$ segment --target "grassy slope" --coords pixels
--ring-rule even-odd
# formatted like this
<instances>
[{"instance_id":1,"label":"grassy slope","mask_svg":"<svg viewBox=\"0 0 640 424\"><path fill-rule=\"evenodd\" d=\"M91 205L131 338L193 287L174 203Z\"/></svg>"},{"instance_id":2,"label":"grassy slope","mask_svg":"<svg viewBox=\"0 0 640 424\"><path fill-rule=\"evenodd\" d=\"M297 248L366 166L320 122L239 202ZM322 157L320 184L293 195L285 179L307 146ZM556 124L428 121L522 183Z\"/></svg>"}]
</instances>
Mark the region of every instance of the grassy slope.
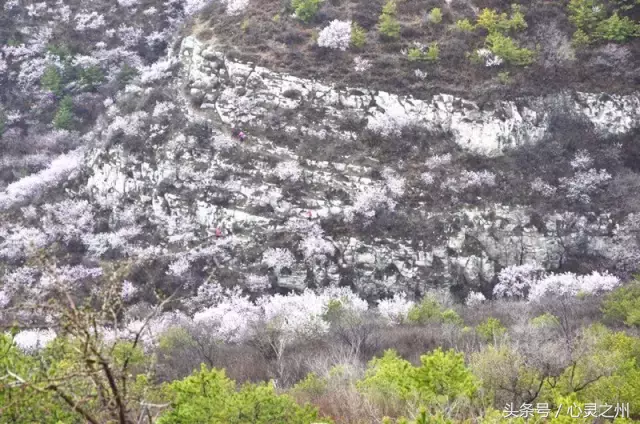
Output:
<instances>
[{"instance_id":1,"label":"grassy slope","mask_svg":"<svg viewBox=\"0 0 640 424\"><path fill-rule=\"evenodd\" d=\"M201 39L213 38L231 54L243 60L251 61L274 70L289 72L298 76L317 78L348 86L362 86L425 98L435 93L446 92L479 100L551 93L568 88L584 91L628 92L637 88L640 77L640 43L638 39L618 46L601 43L576 51L570 46L571 35L575 29L568 21L565 1L540 0L522 3L528 29L512 35L522 46L538 51L536 61L528 67L506 66L488 68L481 64L473 64L466 55L483 46L485 30L477 30L472 33L461 33L452 26L457 20L467 18L473 21L476 13L487 7L509 13L510 0L470 0L446 2L434 0L403 0L398 2L398 18L402 26L400 39L393 41L380 40L376 27L383 4L383 0L324 0L316 17L306 24L293 17L286 0L262 0L251 2L246 11L238 16L227 16L218 2L203 14L206 29L196 32ZM312 37L334 19L356 21L368 31L366 45L361 49L350 48L347 52L319 48ZM411 63L399 52L415 41L427 44L437 40L440 47L440 60L436 63ZM360 74L353 69L353 60L357 55L369 59L373 65L369 71ZM434 7L442 8L443 20L438 24L428 23L427 14ZM415 68L427 72L428 76L424 81L414 75ZM508 82L501 81L498 75L502 72L509 72Z\"/></svg>"}]
</instances>

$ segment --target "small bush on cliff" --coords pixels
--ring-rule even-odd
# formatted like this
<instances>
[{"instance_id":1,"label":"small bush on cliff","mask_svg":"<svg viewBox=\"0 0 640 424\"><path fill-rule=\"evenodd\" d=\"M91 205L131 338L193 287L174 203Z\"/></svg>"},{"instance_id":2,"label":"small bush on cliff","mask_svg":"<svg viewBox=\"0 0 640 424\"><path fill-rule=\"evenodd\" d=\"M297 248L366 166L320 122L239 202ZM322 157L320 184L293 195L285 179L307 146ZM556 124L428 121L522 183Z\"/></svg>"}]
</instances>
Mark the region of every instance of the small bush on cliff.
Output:
<instances>
[{"instance_id":1,"label":"small bush on cliff","mask_svg":"<svg viewBox=\"0 0 640 424\"><path fill-rule=\"evenodd\" d=\"M595 33L598 38L611 41L623 42L630 38L640 35L640 26L628 17L620 17L617 12L609 18L600 22L596 28Z\"/></svg>"},{"instance_id":2,"label":"small bush on cliff","mask_svg":"<svg viewBox=\"0 0 640 424\"><path fill-rule=\"evenodd\" d=\"M397 13L397 6L395 0L388 0L383 8L382 13L379 18L379 22L378 27L380 32L383 36L387 38L394 39L399 38L401 28L399 23L396 17Z\"/></svg>"},{"instance_id":3,"label":"small bush on cliff","mask_svg":"<svg viewBox=\"0 0 640 424\"><path fill-rule=\"evenodd\" d=\"M359 48L363 47L366 43L366 30L360 26L357 22L353 22L351 30L351 43L355 48Z\"/></svg>"},{"instance_id":4,"label":"small bush on cliff","mask_svg":"<svg viewBox=\"0 0 640 424\"><path fill-rule=\"evenodd\" d=\"M320 6L321 0L292 0L291 5L295 11L295 15L300 19L305 22L309 22L316 14Z\"/></svg>"},{"instance_id":5,"label":"small bush on cliff","mask_svg":"<svg viewBox=\"0 0 640 424\"><path fill-rule=\"evenodd\" d=\"M439 8L434 8L429 12L428 17L429 22L436 24L437 24L441 23L443 18L441 9Z\"/></svg>"},{"instance_id":6,"label":"small bush on cliff","mask_svg":"<svg viewBox=\"0 0 640 424\"><path fill-rule=\"evenodd\" d=\"M62 78L60 73L57 67L51 65L46 68L45 71L40 80L41 85L44 89L49 91L57 95L61 93L62 87Z\"/></svg>"},{"instance_id":7,"label":"small bush on cliff","mask_svg":"<svg viewBox=\"0 0 640 424\"><path fill-rule=\"evenodd\" d=\"M496 32L488 35L486 41L487 46L491 52L505 60L508 63L516 65L528 65L532 63L536 54L528 49L518 47L517 43L511 38Z\"/></svg>"},{"instance_id":8,"label":"small bush on cliff","mask_svg":"<svg viewBox=\"0 0 640 424\"><path fill-rule=\"evenodd\" d=\"M65 129L70 130L73 126L74 115L73 112L73 99L69 96L65 96L61 101L58 109L54 117L53 124L55 128L60 129Z\"/></svg>"}]
</instances>

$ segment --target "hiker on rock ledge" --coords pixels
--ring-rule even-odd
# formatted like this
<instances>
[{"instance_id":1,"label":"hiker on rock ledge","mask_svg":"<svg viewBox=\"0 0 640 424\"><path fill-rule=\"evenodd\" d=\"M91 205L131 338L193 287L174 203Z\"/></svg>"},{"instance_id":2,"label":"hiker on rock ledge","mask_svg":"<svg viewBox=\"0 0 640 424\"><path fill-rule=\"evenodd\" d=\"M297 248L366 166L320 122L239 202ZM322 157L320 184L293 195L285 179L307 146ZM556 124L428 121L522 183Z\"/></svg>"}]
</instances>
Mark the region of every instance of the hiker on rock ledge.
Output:
<instances>
[{"instance_id":1,"label":"hiker on rock ledge","mask_svg":"<svg viewBox=\"0 0 640 424\"><path fill-rule=\"evenodd\" d=\"M244 132L234 127L232 130L232 135L233 137L237 137L241 142L244 142L247 136L246 135Z\"/></svg>"}]
</instances>

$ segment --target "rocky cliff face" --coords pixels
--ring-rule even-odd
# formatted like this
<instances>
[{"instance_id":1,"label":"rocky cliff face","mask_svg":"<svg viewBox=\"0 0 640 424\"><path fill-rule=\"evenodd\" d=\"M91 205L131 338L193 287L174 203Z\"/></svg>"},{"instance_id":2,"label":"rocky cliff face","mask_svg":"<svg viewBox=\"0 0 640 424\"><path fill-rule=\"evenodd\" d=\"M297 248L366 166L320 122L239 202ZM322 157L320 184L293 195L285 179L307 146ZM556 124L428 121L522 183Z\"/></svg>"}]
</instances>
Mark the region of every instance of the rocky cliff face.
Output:
<instances>
[{"instance_id":1,"label":"rocky cliff face","mask_svg":"<svg viewBox=\"0 0 640 424\"><path fill-rule=\"evenodd\" d=\"M179 122L179 115L206 128L204 137L177 130L136 155L116 145L94 151L86 191L105 204L137 207L145 212L156 231L154 246L171 260L176 276L195 266L213 272L220 278L245 282L269 280L272 287L295 288L333 283L351 284L370 296L401 290L420 292L435 284L489 290L497 271L506 266L534 261L551 270L566 267L576 255L597 259L598 264L630 263L639 255L632 229L638 225L634 215L614 216L606 210L590 211L579 205L571 210L537 209L534 203L495 201L489 193L510 177L495 170L467 171L455 162L469 154L497 157L515 147L545 140L552 111L558 108L589 122L600 133L623 134L640 125L640 97L576 93L482 106L444 94L427 101L358 89L339 89L226 59L223 54L191 37L185 38L179 53L183 64L175 93L197 107L184 105L171 119ZM259 128L300 134L300 139L334 137L351 143L367 131L389 137L399 136L405 127L418 125L447 135L462 148L458 156L438 155L418 164L380 165L372 151L368 161L353 163L349 157L330 162L303 157L297 150L260 136ZM230 137L224 124L241 124L256 129L245 144ZM361 123L358 129L344 130L346 117ZM140 89L143 96L152 89Z\"/></svg>"},{"instance_id":2,"label":"rocky cliff face","mask_svg":"<svg viewBox=\"0 0 640 424\"><path fill-rule=\"evenodd\" d=\"M200 42L192 35L183 40L180 53L185 69L184 79L190 96L202 110L211 110L225 123L241 123L263 126L273 125L272 117L282 115L287 110L288 121L278 123L283 131L300 132L305 136L335 136L350 140L358 137L359 131L341 130L346 119L366 122L363 127L393 134L395 129L408 125L417 125L434 131L451 133L455 142L464 149L484 155L499 155L504 149L542 140L546 134L551 112L560 110L591 122L599 132L615 134L626 133L640 124L640 97L636 95L623 96L591 93L561 93L551 96L500 102L480 106L473 102L443 94L424 100L378 91L374 92L362 87L338 89L318 81L306 80L290 75L276 73L250 63L240 63L227 58L213 46Z\"/></svg>"}]
</instances>

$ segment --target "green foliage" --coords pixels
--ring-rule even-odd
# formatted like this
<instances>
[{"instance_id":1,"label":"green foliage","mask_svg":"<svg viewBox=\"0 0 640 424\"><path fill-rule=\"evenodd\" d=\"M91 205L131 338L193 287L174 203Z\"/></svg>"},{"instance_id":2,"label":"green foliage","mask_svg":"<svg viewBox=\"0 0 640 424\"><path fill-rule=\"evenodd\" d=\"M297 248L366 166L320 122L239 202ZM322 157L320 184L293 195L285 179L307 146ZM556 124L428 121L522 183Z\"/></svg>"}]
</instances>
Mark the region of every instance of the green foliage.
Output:
<instances>
[{"instance_id":1,"label":"green foliage","mask_svg":"<svg viewBox=\"0 0 640 424\"><path fill-rule=\"evenodd\" d=\"M602 20L606 15L606 11L603 5L596 0L570 0L570 1L567 7L569 14L569 21L579 29L583 30L586 33L590 33L594 31L598 22Z\"/></svg>"},{"instance_id":2,"label":"green foliage","mask_svg":"<svg viewBox=\"0 0 640 424\"><path fill-rule=\"evenodd\" d=\"M512 7L512 12L510 17L505 13L498 14L496 10L484 8L478 17L476 27L484 28L490 33L498 32L503 33L510 31L519 31L527 28L527 24L521 11L518 5L513 4Z\"/></svg>"},{"instance_id":3,"label":"green foliage","mask_svg":"<svg viewBox=\"0 0 640 424\"><path fill-rule=\"evenodd\" d=\"M407 315L407 322L417 324L438 323L448 323L462 326L464 323L460 316L452 309L443 310L438 301L431 296L425 296L420 303L413 306L409 311ZM429 60L425 58L426 54L422 54L421 60Z\"/></svg>"},{"instance_id":4,"label":"green foliage","mask_svg":"<svg viewBox=\"0 0 640 424\"><path fill-rule=\"evenodd\" d=\"M440 8L434 8L429 12L428 17L429 21L435 24L438 24L442 22L443 17L442 12Z\"/></svg>"},{"instance_id":5,"label":"green foliage","mask_svg":"<svg viewBox=\"0 0 640 424\"><path fill-rule=\"evenodd\" d=\"M186 347L196 347L197 343L188 331L183 328L177 327L171 327L171 328L161 334L161 335L158 339L158 346L159 350L168 352L179 347L183 348Z\"/></svg>"},{"instance_id":6,"label":"green foliage","mask_svg":"<svg viewBox=\"0 0 640 424\"><path fill-rule=\"evenodd\" d=\"M434 405L442 405L463 398L471 398L476 390L477 384L470 370L465 366L463 354L450 350L446 352L438 349L429 354L420 356L421 365L417 367L412 366L409 362L399 357L395 351L386 351L383 357L373 359L369 364L365 377L358 385L359 389L378 402L384 402L388 403L396 401L427 406Z\"/></svg>"},{"instance_id":7,"label":"green foliage","mask_svg":"<svg viewBox=\"0 0 640 424\"><path fill-rule=\"evenodd\" d=\"M401 27L396 17L397 11L397 6L395 0L387 0L386 4L384 5L382 13L379 18L378 28L380 32L383 36L388 38L393 39L399 38L400 32Z\"/></svg>"},{"instance_id":8,"label":"green foliage","mask_svg":"<svg viewBox=\"0 0 640 424\"><path fill-rule=\"evenodd\" d=\"M433 298L429 296L425 296L419 304L414 305L409 311L407 315L407 318L410 323L423 324L431 322L440 322L442 317L442 312L440 304Z\"/></svg>"},{"instance_id":9,"label":"green foliage","mask_svg":"<svg viewBox=\"0 0 640 424\"><path fill-rule=\"evenodd\" d=\"M413 47L409 49L407 54L409 61L418 61L423 60L423 54L421 49L417 47Z\"/></svg>"},{"instance_id":10,"label":"green foliage","mask_svg":"<svg viewBox=\"0 0 640 424\"><path fill-rule=\"evenodd\" d=\"M73 102L71 96L66 95L61 101L54 117L53 122L54 127L58 129L72 129L74 123Z\"/></svg>"},{"instance_id":11,"label":"green foliage","mask_svg":"<svg viewBox=\"0 0 640 424\"><path fill-rule=\"evenodd\" d=\"M6 122L6 116L3 110L1 108L0 110L0 137L2 136L5 130Z\"/></svg>"},{"instance_id":12,"label":"green foliage","mask_svg":"<svg viewBox=\"0 0 640 424\"><path fill-rule=\"evenodd\" d=\"M331 299L327 304L325 314L324 312L323 317L326 321L330 322L337 322L345 315L346 311L341 301L337 299Z\"/></svg>"},{"instance_id":13,"label":"green foliage","mask_svg":"<svg viewBox=\"0 0 640 424\"><path fill-rule=\"evenodd\" d=\"M588 45L591 41L589 37L582 29L579 29L574 32L572 39L572 45L577 48L583 47Z\"/></svg>"},{"instance_id":14,"label":"green foliage","mask_svg":"<svg viewBox=\"0 0 640 424\"><path fill-rule=\"evenodd\" d=\"M41 86L45 89L59 96L62 92L62 77L57 67L53 65L49 65L45 70L40 80Z\"/></svg>"},{"instance_id":15,"label":"green foliage","mask_svg":"<svg viewBox=\"0 0 640 424\"><path fill-rule=\"evenodd\" d=\"M528 364L526 359L515 349L508 345L500 345L488 344L482 351L472 354L470 363L475 376L481 381L485 393L491 398L507 393L509 397L527 396L539 390L543 376L533 367Z\"/></svg>"},{"instance_id":16,"label":"green foliage","mask_svg":"<svg viewBox=\"0 0 640 424\"><path fill-rule=\"evenodd\" d=\"M618 288L608 295L603 304L602 310L606 319L616 322L623 323L629 326L640 326L640 281L636 280L631 284Z\"/></svg>"},{"instance_id":17,"label":"green foliage","mask_svg":"<svg viewBox=\"0 0 640 424\"><path fill-rule=\"evenodd\" d=\"M412 396L415 389L413 380L412 380L415 369L409 362L399 357L397 353L393 350L386 350L381 358L373 358L369 363L364 379L358 383L358 388L372 396L382 399L391 400L396 399L405 400L409 400Z\"/></svg>"},{"instance_id":18,"label":"green foliage","mask_svg":"<svg viewBox=\"0 0 640 424\"><path fill-rule=\"evenodd\" d=\"M640 357L640 339L631 336L623 332L614 332L600 324L596 324L584 330L578 342L584 352L575 365L567 367L562 374L555 382L552 392L554 396L571 396L581 402L591 402L591 399L598 399L603 403L628 402L624 399L637 399L640 394L640 369L637 364Z\"/></svg>"},{"instance_id":19,"label":"green foliage","mask_svg":"<svg viewBox=\"0 0 640 424\"><path fill-rule=\"evenodd\" d=\"M213 424L242 424L250 422L257 424L285 423L290 424L307 424L318 420L318 411L308 405L300 406L289 395L278 395L271 384L246 384L237 392L234 382L226 377L224 371L214 369L208 370L203 364L201 370L182 380L173 382L166 386L165 391L167 395L171 400L171 409L160 417L157 424L185 424L190 423Z\"/></svg>"},{"instance_id":20,"label":"green foliage","mask_svg":"<svg viewBox=\"0 0 640 424\"><path fill-rule=\"evenodd\" d=\"M500 33L496 32L489 34L486 39L487 47L495 54L499 56L508 63L515 65L528 65L532 63L535 57L535 53L528 49L518 47L517 43L511 38Z\"/></svg>"},{"instance_id":21,"label":"green foliage","mask_svg":"<svg viewBox=\"0 0 640 424\"><path fill-rule=\"evenodd\" d=\"M443 416L443 413L439 411L435 414L431 414L427 412L426 408L420 408L418 415L415 420L409 421L403 418L397 420L396 424L453 424L454 421Z\"/></svg>"},{"instance_id":22,"label":"green foliage","mask_svg":"<svg viewBox=\"0 0 640 424\"><path fill-rule=\"evenodd\" d=\"M457 353L453 350L444 352L439 348L430 354L421 356L421 366L417 368L413 377L416 383L416 386L421 398L428 401L446 402L455 400L461 397L471 398L476 390L476 382L470 370L465 366L463 353Z\"/></svg>"},{"instance_id":23,"label":"green foliage","mask_svg":"<svg viewBox=\"0 0 640 424\"><path fill-rule=\"evenodd\" d=\"M640 26L627 16L619 16L619 9L614 9L612 15L607 18L607 14L605 6L596 0L570 0L567 8L570 22L576 27L576 32L574 33L573 42L575 46L584 46L595 40L605 40L610 41L623 42L640 35ZM629 10L629 4L621 4L620 10Z\"/></svg>"},{"instance_id":24,"label":"green foliage","mask_svg":"<svg viewBox=\"0 0 640 424\"><path fill-rule=\"evenodd\" d=\"M61 45L49 45L47 49L50 53L54 55L59 57L61 60L65 61L71 59L72 55L72 53L70 49L67 45L63 44L59 44Z\"/></svg>"},{"instance_id":25,"label":"green foliage","mask_svg":"<svg viewBox=\"0 0 640 424\"><path fill-rule=\"evenodd\" d=\"M80 69L78 75L80 83L83 89L89 91L95 91L100 84L105 80L104 74L101 68L97 66L90 66L86 68Z\"/></svg>"},{"instance_id":26,"label":"green foliage","mask_svg":"<svg viewBox=\"0 0 640 424\"><path fill-rule=\"evenodd\" d=\"M316 14L319 9L322 0L291 0L291 6L293 7L295 15L300 19L305 22L309 22Z\"/></svg>"},{"instance_id":27,"label":"green foliage","mask_svg":"<svg viewBox=\"0 0 640 424\"><path fill-rule=\"evenodd\" d=\"M47 376L40 370L39 361L46 362L54 360L54 352L46 351L39 358L33 355L24 354L15 346L11 335L0 333L0 375L5 376L10 372L16 375L30 377L26 385L15 385L7 378L0 379L0 424L29 423L56 424L61 422L68 423L82 423L79 418L51 392L37 390L37 383Z\"/></svg>"},{"instance_id":28,"label":"green foliage","mask_svg":"<svg viewBox=\"0 0 640 424\"><path fill-rule=\"evenodd\" d=\"M547 312L534 318L530 320L531 325L536 328L552 328L559 327L560 323L557 317Z\"/></svg>"},{"instance_id":29,"label":"green foliage","mask_svg":"<svg viewBox=\"0 0 640 424\"><path fill-rule=\"evenodd\" d=\"M352 24L351 33L351 43L353 47L359 48L363 47L366 43L366 30L360 26L355 20Z\"/></svg>"},{"instance_id":30,"label":"green foliage","mask_svg":"<svg viewBox=\"0 0 640 424\"><path fill-rule=\"evenodd\" d=\"M329 384L326 379L318 377L315 373L309 373L304 380L299 382L291 388L290 392L294 397L299 398L313 399L318 397L325 393Z\"/></svg>"},{"instance_id":31,"label":"green foliage","mask_svg":"<svg viewBox=\"0 0 640 424\"><path fill-rule=\"evenodd\" d=\"M456 28L461 31L472 31L478 28L483 28L489 32L484 42L490 50L495 54L499 56L506 62L513 65L527 65L533 62L535 55L533 51L525 48L520 48L514 40L505 34L509 32L514 32L524 30L528 26L519 5L512 3L512 10L510 16L505 13L499 13L495 10L486 8L478 15L476 24L474 26L468 19L456 21ZM481 62L475 53L470 56L474 62Z\"/></svg>"},{"instance_id":32,"label":"green foliage","mask_svg":"<svg viewBox=\"0 0 640 424\"><path fill-rule=\"evenodd\" d=\"M620 17L616 11L612 16L598 23L595 30L595 34L598 38L611 41L623 42L630 38L640 35L640 25L638 25L628 17Z\"/></svg>"},{"instance_id":33,"label":"green foliage","mask_svg":"<svg viewBox=\"0 0 640 424\"><path fill-rule=\"evenodd\" d=\"M439 58L439 51L440 53L439 47L437 42L434 42L430 44L428 49L425 55L426 60L431 61L437 61Z\"/></svg>"},{"instance_id":34,"label":"green foliage","mask_svg":"<svg viewBox=\"0 0 640 424\"><path fill-rule=\"evenodd\" d=\"M502 85L508 85L511 81L510 73L507 71L503 71L505 72L499 72L498 75L498 79Z\"/></svg>"},{"instance_id":35,"label":"green foliage","mask_svg":"<svg viewBox=\"0 0 640 424\"><path fill-rule=\"evenodd\" d=\"M460 326L464 326L464 322L462 319L456 311L452 309L447 309L442 313L441 317L443 322Z\"/></svg>"},{"instance_id":36,"label":"green foliage","mask_svg":"<svg viewBox=\"0 0 640 424\"><path fill-rule=\"evenodd\" d=\"M277 14L273 16L272 21L275 23L279 23L281 19L281 18L280 14Z\"/></svg>"},{"instance_id":37,"label":"green foliage","mask_svg":"<svg viewBox=\"0 0 640 424\"><path fill-rule=\"evenodd\" d=\"M491 317L476 327L476 332L487 341L492 341L492 340L501 338L506 332L506 328L502 324L499 319Z\"/></svg>"},{"instance_id":38,"label":"green foliage","mask_svg":"<svg viewBox=\"0 0 640 424\"><path fill-rule=\"evenodd\" d=\"M139 73L136 69L125 63L120 70L116 78L118 82L121 86L126 86L132 79L136 77Z\"/></svg>"},{"instance_id":39,"label":"green foliage","mask_svg":"<svg viewBox=\"0 0 640 424\"><path fill-rule=\"evenodd\" d=\"M470 22L469 19L464 19L456 21L455 26L459 31L466 32L470 32L474 30L475 30L475 25Z\"/></svg>"},{"instance_id":40,"label":"green foliage","mask_svg":"<svg viewBox=\"0 0 640 424\"><path fill-rule=\"evenodd\" d=\"M246 33L248 30L250 26L250 22L248 18L244 18L240 26L242 32Z\"/></svg>"}]
</instances>

